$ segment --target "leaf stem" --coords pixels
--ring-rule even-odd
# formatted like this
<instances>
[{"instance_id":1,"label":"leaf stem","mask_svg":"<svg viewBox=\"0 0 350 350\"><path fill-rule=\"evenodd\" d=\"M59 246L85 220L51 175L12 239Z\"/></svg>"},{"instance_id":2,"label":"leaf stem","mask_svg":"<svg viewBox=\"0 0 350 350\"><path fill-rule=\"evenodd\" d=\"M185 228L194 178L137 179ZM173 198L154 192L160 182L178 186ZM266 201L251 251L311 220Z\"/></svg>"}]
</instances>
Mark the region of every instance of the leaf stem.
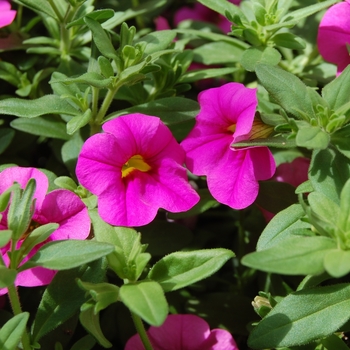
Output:
<instances>
[{"instance_id":1,"label":"leaf stem","mask_svg":"<svg viewBox=\"0 0 350 350\"><path fill-rule=\"evenodd\" d=\"M145 348L145 350L153 350L153 348L145 330L144 325L140 317L131 311L130 311L136 329Z\"/></svg>"},{"instance_id":2,"label":"leaf stem","mask_svg":"<svg viewBox=\"0 0 350 350\"><path fill-rule=\"evenodd\" d=\"M21 313L22 313L22 311L17 290L14 284L8 286L8 294L12 309L15 316ZM30 339L28 334L26 330L23 333L22 338L22 342L23 350L31 350Z\"/></svg>"}]
</instances>

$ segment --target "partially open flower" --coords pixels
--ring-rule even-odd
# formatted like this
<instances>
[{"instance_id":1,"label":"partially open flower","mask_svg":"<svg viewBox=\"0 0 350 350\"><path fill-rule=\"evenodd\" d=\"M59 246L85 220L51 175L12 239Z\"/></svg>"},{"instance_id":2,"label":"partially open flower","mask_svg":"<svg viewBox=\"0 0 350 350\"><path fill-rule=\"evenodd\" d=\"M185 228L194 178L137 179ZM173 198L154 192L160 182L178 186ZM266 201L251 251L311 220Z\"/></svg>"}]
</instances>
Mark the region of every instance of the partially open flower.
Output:
<instances>
[{"instance_id":1,"label":"partially open flower","mask_svg":"<svg viewBox=\"0 0 350 350\"><path fill-rule=\"evenodd\" d=\"M231 334L227 331L222 329L216 329L210 330L209 325L201 318L195 315L189 314L176 314L172 315L169 315L163 324L159 327L152 326L148 329L147 333L154 350L185 350L238 350L237 345ZM138 334L137 334L128 340L124 350L144 350L144 347Z\"/></svg>"},{"instance_id":2,"label":"partially open flower","mask_svg":"<svg viewBox=\"0 0 350 350\"><path fill-rule=\"evenodd\" d=\"M76 173L81 184L98 197L98 211L101 217L111 225L122 226L139 226L146 225L154 219L160 207L171 212L180 212L190 210L199 200L199 196L188 182L186 170L183 166L186 155L167 127L163 124L159 118L136 113L122 116L107 122L103 126L104 133L94 135L85 142L78 158Z\"/></svg>"},{"instance_id":3,"label":"partially open flower","mask_svg":"<svg viewBox=\"0 0 350 350\"><path fill-rule=\"evenodd\" d=\"M88 237L90 230L90 221L86 207L79 197L72 192L62 189L58 189L48 193L48 179L44 173L34 168L12 167L3 170L0 174L0 193L2 193L12 186L14 182L18 182L21 188L25 188L28 181L33 177L36 181L36 189L34 194L35 202L34 212L29 230L48 223L59 223L59 228L53 232L45 242L35 246L24 260L23 263L36 253L40 246L50 241L68 239L84 239ZM46 285L50 283L56 272L42 267L36 267L20 272L17 277L14 285L31 287L36 286ZM0 230L4 230L8 229L7 218L8 209L1 213L2 217L0 221ZM4 260L5 264L9 265L9 258L7 254L10 248L10 242L4 247L0 248L0 252ZM0 290L0 295L7 293L7 287ZM23 239L17 243L17 249L21 246Z\"/></svg>"},{"instance_id":4,"label":"partially open flower","mask_svg":"<svg viewBox=\"0 0 350 350\"><path fill-rule=\"evenodd\" d=\"M11 10L11 5L9 1L5 0L0 0L0 28L7 26L11 24L15 18L16 15L16 11L15 10Z\"/></svg>"},{"instance_id":5,"label":"partially open flower","mask_svg":"<svg viewBox=\"0 0 350 350\"><path fill-rule=\"evenodd\" d=\"M340 74L350 62L350 20L349 22L350 14L350 0L345 1L331 6L324 15L320 23L317 40L318 48L320 53L325 60L337 65L337 74Z\"/></svg>"}]
</instances>

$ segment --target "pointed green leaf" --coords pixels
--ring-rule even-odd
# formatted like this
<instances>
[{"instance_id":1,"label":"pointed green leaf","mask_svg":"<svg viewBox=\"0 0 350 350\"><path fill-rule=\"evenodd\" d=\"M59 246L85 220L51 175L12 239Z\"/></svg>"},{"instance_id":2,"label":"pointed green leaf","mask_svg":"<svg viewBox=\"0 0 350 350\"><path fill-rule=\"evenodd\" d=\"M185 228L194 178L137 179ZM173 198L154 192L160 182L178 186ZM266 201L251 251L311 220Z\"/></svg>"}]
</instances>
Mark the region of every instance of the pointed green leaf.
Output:
<instances>
[{"instance_id":1,"label":"pointed green leaf","mask_svg":"<svg viewBox=\"0 0 350 350\"><path fill-rule=\"evenodd\" d=\"M87 17L96 21L102 23L111 18L114 16L114 10L110 9L99 9L94 11L87 14L86 17ZM83 25L85 24L84 19L84 17L80 17L80 18L68 23L66 27L68 29L74 26L79 25Z\"/></svg>"},{"instance_id":2,"label":"pointed green leaf","mask_svg":"<svg viewBox=\"0 0 350 350\"><path fill-rule=\"evenodd\" d=\"M25 332L27 322L29 317L29 312L23 312L13 317L3 325L0 331L0 345L1 349L6 350L16 350L22 337L24 330Z\"/></svg>"},{"instance_id":3,"label":"pointed green leaf","mask_svg":"<svg viewBox=\"0 0 350 350\"><path fill-rule=\"evenodd\" d=\"M350 159L350 144L349 140L350 136L350 124L349 124L344 127L334 132L331 136L331 142L337 149L337 150L349 159Z\"/></svg>"},{"instance_id":4,"label":"pointed green leaf","mask_svg":"<svg viewBox=\"0 0 350 350\"><path fill-rule=\"evenodd\" d=\"M81 128L88 124L90 122L92 114L91 109L87 109L82 115L78 115L74 117L68 122L66 126L67 130L67 134L71 135L73 134Z\"/></svg>"},{"instance_id":5,"label":"pointed green leaf","mask_svg":"<svg viewBox=\"0 0 350 350\"><path fill-rule=\"evenodd\" d=\"M13 128L34 135L47 137L60 139L64 140L68 140L69 136L66 131L66 124L60 120L49 116L45 116L41 117L37 117L32 119L22 118L18 118L12 121L10 124Z\"/></svg>"},{"instance_id":6,"label":"pointed green leaf","mask_svg":"<svg viewBox=\"0 0 350 350\"><path fill-rule=\"evenodd\" d=\"M75 84L79 83L91 85L91 86L99 88L99 89L106 88L111 85L112 79L110 78L106 78L102 75L98 73L94 72L87 72L77 77L73 78L68 77L64 79L55 81L55 82L62 83L71 84Z\"/></svg>"},{"instance_id":7,"label":"pointed green leaf","mask_svg":"<svg viewBox=\"0 0 350 350\"><path fill-rule=\"evenodd\" d=\"M298 275L319 274L324 271L324 265L323 263L325 254L330 250L336 248L336 242L329 238L318 236L298 236L294 235L286 238L268 249L262 250L245 255L241 261L243 265L256 269L268 272L290 275Z\"/></svg>"},{"instance_id":8,"label":"pointed green leaf","mask_svg":"<svg viewBox=\"0 0 350 350\"><path fill-rule=\"evenodd\" d=\"M293 204L293 205L278 213L268 224L264 230L259 238L257 245L257 251L269 248L278 243L291 234L291 233L296 232L301 229L308 228L310 227L310 225L299 220L304 216L305 216L305 212L300 204Z\"/></svg>"},{"instance_id":9,"label":"pointed green leaf","mask_svg":"<svg viewBox=\"0 0 350 350\"><path fill-rule=\"evenodd\" d=\"M326 149L330 141L330 135L317 126L307 126L299 129L296 137L296 142L297 146L306 148L311 149Z\"/></svg>"},{"instance_id":10,"label":"pointed green leaf","mask_svg":"<svg viewBox=\"0 0 350 350\"><path fill-rule=\"evenodd\" d=\"M132 312L136 314L149 324L155 326L160 326L164 321L168 313L168 305L161 287L157 282L144 280L135 284L124 284L120 289L120 299Z\"/></svg>"},{"instance_id":11,"label":"pointed green leaf","mask_svg":"<svg viewBox=\"0 0 350 350\"><path fill-rule=\"evenodd\" d=\"M2 154L7 148L10 144L15 134L15 132L13 129L7 128L4 128L0 129L0 154Z\"/></svg>"},{"instance_id":12,"label":"pointed green leaf","mask_svg":"<svg viewBox=\"0 0 350 350\"><path fill-rule=\"evenodd\" d=\"M259 48L261 47L251 47L243 53L240 62L245 69L251 72L255 70L257 64L264 64L273 66L278 64L281 59L281 54L275 49L271 47Z\"/></svg>"},{"instance_id":13,"label":"pointed green leaf","mask_svg":"<svg viewBox=\"0 0 350 350\"><path fill-rule=\"evenodd\" d=\"M15 115L13 116L28 118L33 118L44 115L49 114L60 114L75 115L79 114L79 111L73 107L65 100L56 95L45 95L45 96L32 100L28 100L17 98L11 98L5 99L0 101L0 114Z\"/></svg>"},{"instance_id":14,"label":"pointed green leaf","mask_svg":"<svg viewBox=\"0 0 350 350\"><path fill-rule=\"evenodd\" d=\"M18 0L18 2L31 9L35 11L35 12L44 13L57 20L58 19L55 12L50 5L50 2L46 0Z\"/></svg>"},{"instance_id":15,"label":"pointed green leaf","mask_svg":"<svg viewBox=\"0 0 350 350\"><path fill-rule=\"evenodd\" d=\"M36 254L20 267L19 272L33 267L40 266L54 270L62 270L74 268L98 259L107 255L113 251L114 249L113 245L94 241L74 240L69 240L53 241L46 244L40 248Z\"/></svg>"},{"instance_id":16,"label":"pointed green leaf","mask_svg":"<svg viewBox=\"0 0 350 350\"><path fill-rule=\"evenodd\" d=\"M12 231L10 230L1 230L0 239L0 248L1 248L8 244L11 239L12 233Z\"/></svg>"},{"instance_id":17,"label":"pointed green leaf","mask_svg":"<svg viewBox=\"0 0 350 350\"><path fill-rule=\"evenodd\" d=\"M317 339L326 337L337 331L349 318L350 298L349 300L350 284L337 284L331 286L310 288L290 294L277 304L261 322L254 328L249 337L247 345L254 349L278 348L295 346L305 344Z\"/></svg>"},{"instance_id":18,"label":"pointed green leaf","mask_svg":"<svg viewBox=\"0 0 350 350\"><path fill-rule=\"evenodd\" d=\"M50 284L45 290L37 311L34 322L32 334L33 338L33 342L37 341L46 334L56 328L78 312L81 305L86 301L85 292L76 283L77 278L87 282L98 283L105 280L106 268L106 261L101 259L75 269L66 270L58 272Z\"/></svg>"},{"instance_id":19,"label":"pointed green leaf","mask_svg":"<svg viewBox=\"0 0 350 350\"><path fill-rule=\"evenodd\" d=\"M95 314L93 308L91 307L86 310L82 311L79 316L79 319L81 323L88 332L91 333L104 348L108 348L112 347L112 345L104 336L100 326L99 319L99 314Z\"/></svg>"},{"instance_id":20,"label":"pointed green leaf","mask_svg":"<svg viewBox=\"0 0 350 350\"><path fill-rule=\"evenodd\" d=\"M304 119L305 114L310 118L315 117L311 99L309 95L305 84L294 75L280 68L268 65L258 64L256 67L256 73L260 82L277 102L281 106L288 112L294 115L300 119Z\"/></svg>"},{"instance_id":21,"label":"pointed green leaf","mask_svg":"<svg viewBox=\"0 0 350 350\"><path fill-rule=\"evenodd\" d=\"M175 39L176 35L176 31L170 30L161 30L163 31L159 31L148 34L135 41L135 45L137 43L145 43L146 45L144 53L147 54L151 54L161 50L165 50L172 42Z\"/></svg>"},{"instance_id":22,"label":"pointed green leaf","mask_svg":"<svg viewBox=\"0 0 350 350\"><path fill-rule=\"evenodd\" d=\"M176 252L168 255L161 259L153 266L148 275L149 278L156 281L161 285L165 292L176 290L194 283L210 276L220 269L227 261L235 256L233 252L229 250L221 248L215 249L205 249L196 251L180 252Z\"/></svg>"}]
</instances>

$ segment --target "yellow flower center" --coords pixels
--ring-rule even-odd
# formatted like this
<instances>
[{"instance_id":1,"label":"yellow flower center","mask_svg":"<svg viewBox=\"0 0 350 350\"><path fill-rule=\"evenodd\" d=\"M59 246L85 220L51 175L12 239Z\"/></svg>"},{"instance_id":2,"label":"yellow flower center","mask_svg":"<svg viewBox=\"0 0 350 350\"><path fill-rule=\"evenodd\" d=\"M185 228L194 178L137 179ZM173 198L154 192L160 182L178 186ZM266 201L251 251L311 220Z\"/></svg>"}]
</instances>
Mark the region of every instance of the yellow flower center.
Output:
<instances>
[{"instance_id":1,"label":"yellow flower center","mask_svg":"<svg viewBox=\"0 0 350 350\"><path fill-rule=\"evenodd\" d=\"M234 124L230 125L228 128L227 126L227 130L233 133L234 133L236 128L236 124Z\"/></svg>"},{"instance_id":2,"label":"yellow flower center","mask_svg":"<svg viewBox=\"0 0 350 350\"><path fill-rule=\"evenodd\" d=\"M146 163L141 155L134 155L123 165L122 170L122 178L123 178L129 175L132 171L137 170L141 171L142 172L146 172L148 171L152 168Z\"/></svg>"}]
</instances>

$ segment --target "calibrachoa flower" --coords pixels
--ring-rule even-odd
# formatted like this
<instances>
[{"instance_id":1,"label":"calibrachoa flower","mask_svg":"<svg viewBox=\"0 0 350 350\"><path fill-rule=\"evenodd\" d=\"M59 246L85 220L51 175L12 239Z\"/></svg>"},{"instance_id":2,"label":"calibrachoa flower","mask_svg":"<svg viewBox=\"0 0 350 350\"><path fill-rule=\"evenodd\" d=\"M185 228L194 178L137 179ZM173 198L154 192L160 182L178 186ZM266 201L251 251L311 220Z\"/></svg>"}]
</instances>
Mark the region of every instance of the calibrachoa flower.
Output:
<instances>
[{"instance_id":1,"label":"calibrachoa flower","mask_svg":"<svg viewBox=\"0 0 350 350\"><path fill-rule=\"evenodd\" d=\"M345 1L331 6L326 12L321 20L318 32L317 42L319 51L323 58L328 61L337 65L337 74L340 74L350 62L350 56L349 52L350 48L350 0Z\"/></svg>"},{"instance_id":2,"label":"calibrachoa flower","mask_svg":"<svg viewBox=\"0 0 350 350\"><path fill-rule=\"evenodd\" d=\"M50 236L45 242L39 245L35 246L24 260L25 261L35 254L40 246L50 241L56 240L73 239L84 239L88 237L90 230L90 221L86 207L79 197L71 191L60 189L47 193L48 187L48 179L44 173L34 168L11 167L4 170L0 173L0 193L4 192L16 181L23 189L31 178L36 179L36 189L34 195L35 201L35 207L31 225L34 228L49 223L58 223L59 227ZM14 285L31 287L36 286L46 285L50 283L56 272L42 267L36 267L20 272L17 277ZM7 210L1 213L0 230L4 230L8 229L7 222ZM0 249L1 255L8 266L9 260L7 253L10 248L10 243ZM0 290L0 295L7 293L7 287ZM23 240L19 240L17 248L19 248Z\"/></svg>"},{"instance_id":3,"label":"calibrachoa flower","mask_svg":"<svg viewBox=\"0 0 350 350\"><path fill-rule=\"evenodd\" d=\"M11 5L9 1L5 0L0 0L0 28L10 25L13 21L16 15L16 11L15 10L11 10Z\"/></svg>"},{"instance_id":4,"label":"calibrachoa flower","mask_svg":"<svg viewBox=\"0 0 350 350\"><path fill-rule=\"evenodd\" d=\"M122 116L107 122L103 126L104 133L94 135L85 142L78 158L76 173L81 184L98 197L98 210L101 217L111 225L124 226L141 226L149 223L154 219L159 208L172 212L178 212L187 211L199 201L199 196L191 187L187 180L186 170L182 165L185 159L184 151L176 141L168 128L163 124L159 118L136 113Z\"/></svg>"},{"instance_id":5,"label":"calibrachoa flower","mask_svg":"<svg viewBox=\"0 0 350 350\"><path fill-rule=\"evenodd\" d=\"M265 180L270 178L275 170L275 163L272 155L267 147L254 147L236 150L231 147L232 143L249 139L253 133L259 133L259 122L253 127L254 117L257 104L256 89L250 89L239 83L229 83L220 87L206 90L199 94L200 113L196 118L195 126L188 136L182 143L186 153L186 164L189 170L196 175L201 176L206 175L209 190L216 200L235 209L242 209L253 203L257 196L259 187L258 180Z\"/></svg>"},{"instance_id":6,"label":"calibrachoa flower","mask_svg":"<svg viewBox=\"0 0 350 350\"><path fill-rule=\"evenodd\" d=\"M209 326L206 321L196 315L188 314L175 314L173 315L169 315L163 324L159 327L152 326L148 329L147 333L154 350L238 350L237 345L231 334L227 331L222 329L216 329L210 330ZM145 350L138 334L136 334L128 340L124 350Z\"/></svg>"}]
</instances>

